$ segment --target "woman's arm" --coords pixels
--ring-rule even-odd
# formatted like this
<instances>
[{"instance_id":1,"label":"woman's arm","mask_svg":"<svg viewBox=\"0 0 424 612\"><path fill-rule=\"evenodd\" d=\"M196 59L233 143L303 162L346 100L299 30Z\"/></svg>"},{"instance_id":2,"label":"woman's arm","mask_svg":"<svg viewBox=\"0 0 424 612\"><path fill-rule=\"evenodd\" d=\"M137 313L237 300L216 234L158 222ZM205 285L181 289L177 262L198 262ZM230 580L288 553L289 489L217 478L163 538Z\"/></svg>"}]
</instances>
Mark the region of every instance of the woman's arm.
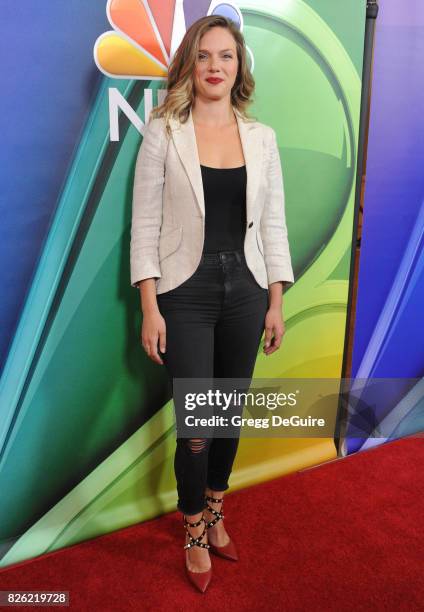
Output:
<instances>
[{"instance_id":1,"label":"woman's arm","mask_svg":"<svg viewBox=\"0 0 424 612\"><path fill-rule=\"evenodd\" d=\"M285 331L285 326L282 313L283 289L293 284L294 278L289 247L285 213L285 199L283 178L280 158L275 131L270 127L270 139L268 151L267 186L267 193L260 225L269 289L269 307L265 320L265 339L263 351L268 356L280 348Z\"/></svg>"},{"instance_id":2,"label":"woman's arm","mask_svg":"<svg viewBox=\"0 0 424 612\"><path fill-rule=\"evenodd\" d=\"M130 252L131 286L139 288L140 296L140 306L143 313L141 336L142 345L149 357L157 363L163 365L163 361L158 352L158 343L161 351L166 352L166 324L159 310L156 297L156 286L155 279L161 277L161 272L159 260L159 241L162 222L162 200L165 171L166 137L160 119L153 119L145 127L144 137L137 157L134 181Z\"/></svg>"},{"instance_id":3,"label":"woman's arm","mask_svg":"<svg viewBox=\"0 0 424 612\"><path fill-rule=\"evenodd\" d=\"M162 353L166 353L166 324L164 319L159 310L156 297L156 288L154 278L148 278L141 281L139 285L140 289L141 306L143 313L143 319L141 333L141 343L148 356L156 363L163 365L163 361L158 352L158 345Z\"/></svg>"},{"instance_id":4,"label":"woman's arm","mask_svg":"<svg viewBox=\"0 0 424 612\"><path fill-rule=\"evenodd\" d=\"M144 137L137 156L134 179L132 213L130 252L131 285L136 288L139 282L147 278L161 278L161 272L159 262L159 240L162 221L162 196L165 171L166 139L161 118L153 119L145 126Z\"/></svg>"},{"instance_id":5,"label":"woman's arm","mask_svg":"<svg viewBox=\"0 0 424 612\"><path fill-rule=\"evenodd\" d=\"M281 162L275 133L274 129L268 126L270 133L270 139L268 147L267 190L264 208L261 219L260 227L269 286L274 285L272 290L270 286L270 298L276 299L278 293L294 283L294 278L289 247L285 211L285 199L283 177L281 167Z\"/></svg>"}]
</instances>

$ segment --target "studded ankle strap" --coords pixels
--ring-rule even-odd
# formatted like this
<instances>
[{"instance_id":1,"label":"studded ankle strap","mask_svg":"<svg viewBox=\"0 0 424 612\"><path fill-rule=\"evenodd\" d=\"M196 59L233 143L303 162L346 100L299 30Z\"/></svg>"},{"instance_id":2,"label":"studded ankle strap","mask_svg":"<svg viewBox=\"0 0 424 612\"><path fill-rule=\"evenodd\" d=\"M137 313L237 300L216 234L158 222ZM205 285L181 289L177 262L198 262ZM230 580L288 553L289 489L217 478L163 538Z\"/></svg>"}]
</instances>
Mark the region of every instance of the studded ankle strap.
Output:
<instances>
[{"instance_id":1,"label":"studded ankle strap","mask_svg":"<svg viewBox=\"0 0 424 612\"><path fill-rule=\"evenodd\" d=\"M209 501L211 501L215 503L219 503L224 501L224 498L216 498L209 496L205 496L205 499Z\"/></svg>"},{"instance_id":2,"label":"studded ankle strap","mask_svg":"<svg viewBox=\"0 0 424 612\"><path fill-rule=\"evenodd\" d=\"M205 534L207 529L205 520L202 516L197 522L191 522L187 521L186 517L183 515L183 522L188 535L189 535L189 542L184 546L184 550L196 545L203 548L210 548L210 544L202 543L201 541ZM200 536L194 538L190 533L188 527L195 527L199 526L203 521L205 524L204 528Z\"/></svg>"},{"instance_id":3,"label":"studded ankle strap","mask_svg":"<svg viewBox=\"0 0 424 612\"><path fill-rule=\"evenodd\" d=\"M216 517L210 521L206 523L206 528L209 528L208 529L214 525L220 520L224 518L224 515L222 511L223 503L224 499L222 498L216 498L209 496L205 496L205 500L215 503L219 503L222 502L221 511L216 510L213 508L207 503L207 507L210 512Z\"/></svg>"}]
</instances>

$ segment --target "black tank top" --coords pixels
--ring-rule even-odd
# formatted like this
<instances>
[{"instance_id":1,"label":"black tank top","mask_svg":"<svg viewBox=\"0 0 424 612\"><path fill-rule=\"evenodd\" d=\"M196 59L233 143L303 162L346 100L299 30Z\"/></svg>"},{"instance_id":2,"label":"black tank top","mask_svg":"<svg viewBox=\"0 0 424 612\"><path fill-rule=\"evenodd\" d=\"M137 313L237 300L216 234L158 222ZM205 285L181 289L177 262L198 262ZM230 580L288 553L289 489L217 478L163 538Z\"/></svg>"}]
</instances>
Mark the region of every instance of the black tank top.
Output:
<instances>
[{"instance_id":1,"label":"black tank top","mask_svg":"<svg viewBox=\"0 0 424 612\"><path fill-rule=\"evenodd\" d=\"M246 227L246 196L247 174L245 165L235 168L216 168L200 165L202 174L205 205L205 239L203 253L212 253L223 250L230 250L243 249Z\"/></svg>"}]
</instances>

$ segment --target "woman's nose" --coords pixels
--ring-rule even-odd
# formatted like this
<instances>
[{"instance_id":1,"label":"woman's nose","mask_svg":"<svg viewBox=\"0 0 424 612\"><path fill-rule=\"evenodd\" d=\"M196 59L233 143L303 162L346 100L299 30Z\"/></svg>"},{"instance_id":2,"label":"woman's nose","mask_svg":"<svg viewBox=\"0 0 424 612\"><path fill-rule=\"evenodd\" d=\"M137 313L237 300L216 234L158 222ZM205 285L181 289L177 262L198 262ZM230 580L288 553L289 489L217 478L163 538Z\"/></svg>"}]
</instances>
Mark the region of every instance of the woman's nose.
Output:
<instances>
[{"instance_id":1,"label":"woman's nose","mask_svg":"<svg viewBox=\"0 0 424 612\"><path fill-rule=\"evenodd\" d=\"M211 58L209 62L209 69L214 71L214 70L218 69L218 64L217 59L215 59Z\"/></svg>"}]
</instances>

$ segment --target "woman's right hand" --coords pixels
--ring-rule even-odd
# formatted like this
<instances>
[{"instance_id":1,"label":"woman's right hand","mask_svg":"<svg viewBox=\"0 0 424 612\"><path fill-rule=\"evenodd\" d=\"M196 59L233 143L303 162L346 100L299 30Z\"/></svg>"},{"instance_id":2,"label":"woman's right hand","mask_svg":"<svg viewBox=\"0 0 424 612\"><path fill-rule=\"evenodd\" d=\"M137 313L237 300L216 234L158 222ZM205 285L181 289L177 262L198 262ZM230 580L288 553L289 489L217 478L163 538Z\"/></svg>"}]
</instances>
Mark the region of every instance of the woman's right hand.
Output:
<instances>
[{"instance_id":1,"label":"woman's right hand","mask_svg":"<svg viewBox=\"0 0 424 612\"><path fill-rule=\"evenodd\" d=\"M141 339L142 345L148 356L155 362L162 365L164 363L158 352L158 341L161 353L164 353L166 349L166 322L158 309L143 312L143 318L141 334Z\"/></svg>"}]
</instances>

